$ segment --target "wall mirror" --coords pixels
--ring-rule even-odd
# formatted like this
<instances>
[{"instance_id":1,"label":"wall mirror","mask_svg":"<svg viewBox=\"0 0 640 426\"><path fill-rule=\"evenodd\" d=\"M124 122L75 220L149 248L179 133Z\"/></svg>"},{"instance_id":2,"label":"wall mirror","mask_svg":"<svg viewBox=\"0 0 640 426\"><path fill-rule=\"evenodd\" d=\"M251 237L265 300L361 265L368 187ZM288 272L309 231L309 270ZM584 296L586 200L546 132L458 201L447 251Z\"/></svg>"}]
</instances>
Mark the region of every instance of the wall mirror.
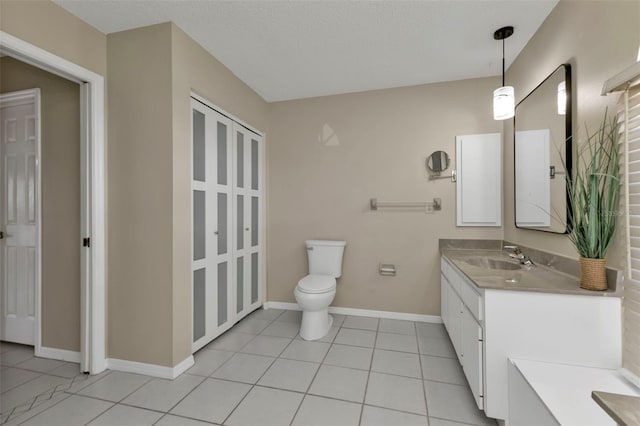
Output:
<instances>
[{"instance_id":1,"label":"wall mirror","mask_svg":"<svg viewBox=\"0 0 640 426\"><path fill-rule=\"evenodd\" d=\"M443 151L434 151L426 160L426 166L429 171L433 172L438 174L444 171L448 168L450 163L450 159L447 153Z\"/></svg>"},{"instance_id":2,"label":"wall mirror","mask_svg":"<svg viewBox=\"0 0 640 426\"><path fill-rule=\"evenodd\" d=\"M516 106L514 121L515 204L515 217L516 227L556 233L566 233L569 203L567 194L566 171L571 175L571 157L572 151L571 136L571 65L563 64L554 71Z\"/></svg>"}]
</instances>

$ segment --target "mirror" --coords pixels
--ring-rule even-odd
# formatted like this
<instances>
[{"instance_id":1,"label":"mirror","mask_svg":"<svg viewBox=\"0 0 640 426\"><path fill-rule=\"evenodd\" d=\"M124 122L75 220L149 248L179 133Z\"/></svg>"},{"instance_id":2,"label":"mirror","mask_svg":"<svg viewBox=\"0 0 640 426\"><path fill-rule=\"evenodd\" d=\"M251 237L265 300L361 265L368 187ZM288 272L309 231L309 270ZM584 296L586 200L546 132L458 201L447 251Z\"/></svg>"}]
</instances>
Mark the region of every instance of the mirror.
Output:
<instances>
[{"instance_id":1,"label":"mirror","mask_svg":"<svg viewBox=\"0 0 640 426\"><path fill-rule=\"evenodd\" d=\"M571 90L570 65L564 63L554 71L516 106L514 121L515 203L515 217L516 227L556 233L566 233L569 203L567 194L565 165L570 176L571 170Z\"/></svg>"},{"instance_id":2,"label":"mirror","mask_svg":"<svg viewBox=\"0 0 640 426\"><path fill-rule=\"evenodd\" d=\"M440 173L444 171L449 167L450 159L447 153L443 151L434 151L428 158L427 156L426 165L427 169L435 173Z\"/></svg>"}]
</instances>

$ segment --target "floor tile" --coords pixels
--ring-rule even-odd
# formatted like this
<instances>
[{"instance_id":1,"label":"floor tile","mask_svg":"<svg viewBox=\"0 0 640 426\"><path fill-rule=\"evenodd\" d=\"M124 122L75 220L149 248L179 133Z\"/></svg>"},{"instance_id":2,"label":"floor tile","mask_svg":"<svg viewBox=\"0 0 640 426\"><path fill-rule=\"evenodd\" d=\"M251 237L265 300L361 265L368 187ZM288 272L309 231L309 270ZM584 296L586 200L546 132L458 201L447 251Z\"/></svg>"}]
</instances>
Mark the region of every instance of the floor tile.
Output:
<instances>
[{"instance_id":1,"label":"floor tile","mask_svg":"<svg viewBox=\"0 0 640 426\"><path fill-rule=\"evenodd\" d=\"M259 381L258 385L283 389L301 392L306 392L318 369L319 364L309 362L284 359L278 359L271 366Z\"/></svg>"},{"instance_id":2,"label":"floor tile","mask_svg":"<svg viewBox=\"0 0 640 426\"><path fill-rule=\"evenodd\" d=\"M47 373L59 367L63 366L68 363L62 361L56 360L37 357L34 357L27 360L16 365L16 369L17 368L44 373Z\"/></svg>"},{"instance_id":3,"label":"floor tile","mask_svg":"<svg viewBox=\"0 0 640 426\"><path fill-rule=\"evenodd\" d=\"M225 422L225 424L230 426L263 425L286 425L290 424L303 397L302 394L281 390L263 388L256 385Z\"/></svg>"},{"instance_id":4,"label":"floor tile","mask_svg":"<svg viewBox=\"0 0 640 426\"><path fill-rule=\"evenodd\" d=\"M373 349L369 348L334 344L331 347L324 361L325 364L357 369L368 370L370 369Z\"/></svg>"},{"instance_id":5,"label":"floor tile","mask_svg":"<svg viewBox=\"0 0 640 426\"><path fill-rule=\"evenodd\" d=\"M211 426L211 423L207 422L203 422L198 420L177 416L169 414L167 414L159 420L154 426Z\"/></svg>"},{"instance_id":6,"label":"floor tile","mask_svg":"<svg viewBox=\"0 0 640 426\"><path fill-rule=\"evenodd\" d=\"M181 415L187 417L221 424L234 409L251 388L250 385L215 379L207 379L202 383L175 407L171 411L172 414Z\"/></svg>"},{"instance_id":7,"label":"floor tile","mask_svg":"<svg viewBox=\"0 0 640 426\"><path fill-rule=\"evenodd\" d=\"M19 347L15 348L3 353L0 357L0 365L7 366L14 366L29 359L33 358L34 354L34 349L30 346L19 345Z\"/></svg>"},{"instance_id":8,"label":"floor tile","mask_svg":"<svg viewBox=\"0 0 640 426\"><path fill-rule=\"evenodd\" d=\"M154 425L163 415L162 413L119 404L117 404L105 412L88 424L88 426L141 426Z\"/></svg>"},{"instance_id":9,"label":"floor tile","mask_svg":"<svg viewBox=\"0 0 640 426\"><path fill-rule=\"evenodd\" d=\"M440 338L418 336L418 340L419 350L421 354L426 355L443 357L452 358L457 358L453 347L449 339L447 337L446 339Z\"/></svg>"},{"instance_id":10,"label":"floor tile","mask_svg":"<svg viewBox=\"0 0 640 426\"><path fill-rule=\"evenodd\" d=\"M418 346L416 337L398 334L388 333L378 333L376 341L376 348L383 349L406 352L418 353Z\"/></svg>"},{"instance_id":11,"label":"floor tile","mask_svg":"<svg viewBox=\"0 0 640 426\"><path fill-rule=\"evenodd\" d=\"M63 363L65 364L52 370L47 373L48 374L53 375L70 378L75 377L84 373L80 373L80 365L76 363Z\"/></svg>"},{"instance_id":12,"label":"floor tile","mask_svg":"<svg viewBox=\"0 0 640 426\"><path fill-rule=\"evenodd\" d=\"M367 389L365 404L367 404L423 415L427 415L422 380L373 372L371 372Z\"/></svg>"},{"instance_id":13,"label":"floor tile","mask_svg":"<svg viewBox=\"0 0 640 426\"><path fill-rule=\"evenodd\" d=\"M5 392L15 387L25 383L41 375L40 373L29 371L9 367L7 368L3 368L0 372L0 392Z\"/></svg>"},{"instance_id":14,"label":"floor tile","mask_svg":"<svg viewBox=\"0 0 640 426\"><path fill-rule=\"evenodd\" d=\"M184 374L173 380L157 379L153 379L137 390L122 401L122 403L148 409L166 412L172 408L205 379L202 377Z\"/></svg>"},{"instance_id":15,"label":"floor tile","mask_svg":"<svg viewBox=\"0 0 640 426\"><path fill-rule=\"evenodd\" d=\"M36 396L45 393L50 394L56 390L57 386L62 386L68 384L70 379L46 375L41 375L34 379L13 388L2 394L2 412L4 413L17 406L32 400Z\"/></svg>"},{"instance_id":16,"label":"floor tile","mask_svg":"<svg viewBox=\"0 0 640 426\"><path fill-rule=\"evenodd\" d=\"M348 328L368 330L377 331L379 319L371 317L351 316L347 316L342 325L342 327Z\"/></svg>"},{"instance_id":17,"label":"floor tile","mask_svg":"<svg viewBox=\"0 0 640 426\"><path fill-rule=\"evenodd\" d=\"M272 321L281 315L285 311L280 309L264 309L260 308L249 315L248 318Z\"/></svg>"},{"instance_id":18,"label":"floor tile","mask_svg":"<svg viewBox=\"0 0 640 426\"><path fill-rule=\"evenodd\" d=\"M283 358L320 363L324 358L331 345L329 343L314 341L307 341L295 339L290 344L279 357Z\"/></svg>"},{"instance_id":19,"label":"floor tile","mask_svg":"<svg viewBox=\"0 0 640 426\"><path fill-rule=\"evenodd\" d=\"M333 326L338 326L336 327L342 326L343 323L346 318L346 315L338 314L330 314L333 318Z\"/></svg>"},{"instance_id":20,"label":"floor tile","mask_svg":"<svg viewBox=\"0 0 640 426\"><path fill-rule=\"evenodd\" d=\"M420 360L417 354L376 349L374 352L371 371L410 377L422 379L420 365Z\"/></svg>"},{"instance_id":21,"label":"floor tile","mask_svg":"<svg viewBox=\"0 0 640 426\"><path fill-rule=\"evenodd\" d=\"M199 350L194 356L195 364L185 372L192 375L209 376L217 369L233 356L234 352L215 350L211 349L209 350Z\"/></svg>"},{"instance_id":22,"label":"floor tile","mask_svg":"<svg viewBox=\"0 0 640 426\"><path fill-rule=\"evenodd\" d=\"M438 418L479 425L495 425L494 421L485 417L484 413L478 409L476 405L470 390L467 386L462 386L429 381L424 381L427 398L427 402L430 416Z\"/></svg>"},{"instance_id":23,"label":"floor tile","mask_svg":"<svg viewBox=\"0 0 640 426\"><path fill-rule=\"evenodd\" d=\"M3 415L0 418L0 423L4 426L17 426L29 419L50 408L71 396L71 395L64 392L60 392L54 394L50 399L41 399L32 404L26 404L18 406L11 410L3 411Z\"/></svg>"},{"instance_id":24,"label":"floor tile","mask_svg":"<svg viewBox=\"0 0 640 426\"><path fill-rule=\"evenodd\" d=\"M308 393L323 396L350 401L362 403L364 398L365 391L367 384L368 372L364 371L327 365L322 365L313 381Z\"/></svg>"},{"instance_id":25,"label":"floor tile","mask_svg":"<svg viewBox=\"0 0 640 426\"><path fill-rule=\"evenodd\" d=\"M255 337L255 334L250 334L237 332L233 329L229 331L218 337L213 341L204 347L203 349L208 350L212 349L230 351L238 351L245 345Z\"/></svg>"},{"instance_id":26,"label":"floor tile","mask_svg":"<svg viewBox=\"0 0 640 426\"><path fill-rule=\"evenodd\" d=\"M452 421L433 417L429 417L429 426L467 426L470 424Z\"/></svg>"},{"instance_id":27,"label":"floor tile","mask_svg":"<svg viewBox=\"0 0 640 426\"><path fill-rule=\"evenodd\" d=\"M255 384L265 372L276 358L249 354L237 353L221 367L213 373L212 377L246 383Z\"/></svg>"},{"instance_id":28,"label":"floor tile","mask_svg":"<svg viewBox=\"0 0 640 426\"><path fill-rule=\"evenodd\" d=\"M340 328L340 327L333 325L329 330L327 334L323 337L314 341L318 342L331 343L332 343L337 335ZM303 340L300 336L297 336L298 339Z\"/></svg>"},{"instance_id":29,"label":"floor tile","mask_svg":"<svg viewBox=\"0 0 640 426\"><path fill-rule=\"evenodd\" d=\"M90 375L82 374L72 377L68 386L66 387L65 392L72 393L76 393L80 391L86 387L110 375L114 371L106 370L96 375Z\"/></svg>"},{"instance_id":30,"label":"floor tile","mask_svg":"<svg viewBox=\"0 0 640 426\"><path fill-rule=\"evenodd\" d=\"M306 395L292 423L293 426L341 426L358 425L361 411L361 404L357 404L349 402L308 395Z\"/></svg>"},{"instance_id":31,"label":"floor tile","mask_svg":"<svg viewBox=\"0 0 640 426\"><path fill-rule=\"evenodd\" d=\"M273 322L263 330L261 334L264 335L274 336L281 337L294 338L298 334L299 330L299 324L291 322L280 322L277 321Z\"/></svg>"},{"instance_id":32,"label":"floor tile","mask_svg":"<svg viewBox=\"0 0 640 426\"><path fill-rule=\"evenodd\" d=\"M151 377L129 373L117 372L113 372L100 380L82 389L78 394L82 395L116 402L120 401L152 379Z\"/></svg>"},{"instance_id":33,"label":"floor tile","mask_svg":"<svg viewBox=\"0 0 640 426\"><path fill-rule=\"evenodd\" d=\"M362 413L361 426L396 426L400 425L405 426L433 426L428 422L427 417L398 411L365 405Z\"/></svg>"},{"instance_id":34,"label":"floor tile","mask_svg":"<svg viewBox=\"0 0 640 426\"><path fill-rule=\"evenodd\" d=\"M302 313L301 311L287 310L279 316L277 317L275 321L279 321L292 322L300 324L301 323Z\"/></svg>"},{"instance_id":35,"label":"floor tile","mask_svg":"<svg viewBox=\"0 0 640 426\"><path fill-rule=\"evenodd\" d=\"M245 318L233 327L234 332L239 332L248 334L252 334L256 335L261 333L272 321L266 320L247 318Z\"/></svg>"},{"instance_id":36,"label":"floor tile","mask_svg":"<svg viewBox=\"0 0 640 426\"><path fill-rule=\"evenodd\" d=\"M379 332L392 333L410 335L416 335L416 330L415 324L413 321L409 321L389 319L380 319Z\"/></svg>"},{"instance_id":37,"label":"floor tile","mask_svg":"<svg viewBox=\"0 0 640 426\"><path fill-rule=\"evenodd\" d=\"M444 382L454 384L463 385L467 384L462 368L457 359L428 356L422 355L421 358L423 377L426 380Z\"/></svg>"},{"instance_id":38,"label":"floor tile","mask_svg":"<svg viewBox=\"0 0 640 426\"><path fill-rule=\"evenodd\" d=\"M372 331L342 328L341 328L338 333L334 341L334 343L350 345L357 346L370 347L374 347L376 338L376 332Z\"/></svg>"},{"instance_id":39,"label":"floor tile","mask_svg":"<svg viewBox=\"0 0 640 426\"><path fill-rule=\"evenodd\" d=\"M275 357L279 356L291 341L292 340L288 338L258 335L241 349L240 352L260 355L271 356Z\"/></svg>"},{"instance_id":40,"label":"floor tile","mask_svg":"<svg viewBox=\"0 0 640 426\"><path fill-rule=\"evenodd\" d=\"M443 324L432 323L416 322L416 330L418 335L423 337L440 338L449 338L445 328Z\"/></svg>"},{"instance_id":41,"label":"floor tile","mask_svg":"<svg viewBox=\"0 0 640 426\"><path fill-rule=\"evenodd\" d=\"M109 402L76 395L73 395L68 398L26 421L21 425L30 426L40 425L44 426L59 425L71 426L78 425L84 425L110 408L114 404Z\"/></svg>"}]
</instances>

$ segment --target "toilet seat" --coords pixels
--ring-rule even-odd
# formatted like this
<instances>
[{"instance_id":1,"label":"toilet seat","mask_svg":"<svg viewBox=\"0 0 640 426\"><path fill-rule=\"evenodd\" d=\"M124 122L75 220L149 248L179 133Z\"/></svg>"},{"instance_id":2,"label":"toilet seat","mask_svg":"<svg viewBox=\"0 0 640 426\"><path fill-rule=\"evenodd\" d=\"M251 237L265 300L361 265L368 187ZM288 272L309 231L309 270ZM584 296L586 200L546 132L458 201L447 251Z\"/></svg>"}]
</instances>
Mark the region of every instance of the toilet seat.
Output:
<instances>
[{"instance_id":1,"label":"toilet seat","mask_svg":"<svg viewBox=\"0 0 640 426\"><path fill-rule=\"evenodd\" d=\"M336 287L336 280L334 277L327 275L307 275L298 282L297 289L303 293L312 294L317 294L330 292L335 291Z\"/></svg>"}]
</instances>

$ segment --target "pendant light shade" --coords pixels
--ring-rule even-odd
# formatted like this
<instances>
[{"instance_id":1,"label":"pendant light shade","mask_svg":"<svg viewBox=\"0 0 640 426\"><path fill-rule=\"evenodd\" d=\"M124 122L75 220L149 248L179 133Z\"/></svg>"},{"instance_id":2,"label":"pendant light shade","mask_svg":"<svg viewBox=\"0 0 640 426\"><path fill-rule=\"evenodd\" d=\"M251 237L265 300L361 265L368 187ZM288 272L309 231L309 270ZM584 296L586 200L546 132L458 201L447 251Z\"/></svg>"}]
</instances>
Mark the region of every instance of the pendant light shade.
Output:
<instances>
[{"instance_id":1,"label":"pendant light shade","mask_svg":"<svg viewBox=\"0 0 640 426\"><path fill-rule=\"evenodd\" d=\"M514 87L510 86L503 86L493 91L493 110L494 120L505 120L514 117L515 103Z\"/></svg>"},{"instance_id":2,"label":"pendant light shade","mask_svg":"<svg viewBox=\"0 0 640 426\"><path fill-rule=\"evenodd\" d=\"M515 94L514 87L510 86L505 86L505 44L504 40L512 35L514 31L513 26L507 26L499 29L494 32L494 40L502 40L503 45L502 66L502 86L494 91L493 96L493 110L494 120L504 120L514 117L515 113Z\"/></svg>"}]
</instances>

